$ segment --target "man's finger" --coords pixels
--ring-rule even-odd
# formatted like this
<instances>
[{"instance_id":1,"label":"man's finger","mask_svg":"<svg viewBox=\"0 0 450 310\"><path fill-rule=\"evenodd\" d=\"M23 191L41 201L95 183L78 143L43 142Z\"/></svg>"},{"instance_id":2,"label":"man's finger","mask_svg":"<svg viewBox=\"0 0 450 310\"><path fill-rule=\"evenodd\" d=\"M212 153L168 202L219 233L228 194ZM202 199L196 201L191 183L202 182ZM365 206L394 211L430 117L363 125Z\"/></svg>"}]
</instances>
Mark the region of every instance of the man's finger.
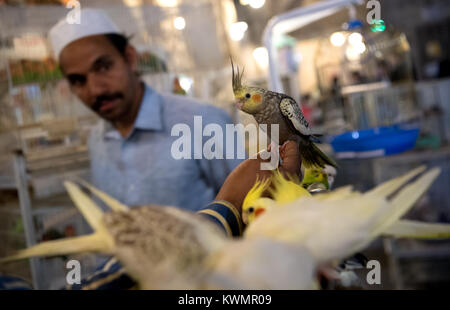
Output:
<instances>
[{"instance_id":1,"label":"man's finger","mask_svg":"<svg viewBox=\"0 0 450 310\"><path fill-rule=\"evenodd\" d=\"M287 173L299 176L301 175L301 159L297 143L293 141L287 141L280 149L280 155L283 161L281 167L283 172L287 172Z\"/></svg>"},{"instance_id":2,"label":"man's finger","mask_svg":"<svg viewBox=\"0 0 450 310\"><path fill-rule=\"evenodd\" d=\"M301 162L301 159L298 146L296 142L292 141L288 141L288 142L284 144L280 150L280 155L283 161L287 161L290 163L296 163Z\"/></svg>"}]
</instances>

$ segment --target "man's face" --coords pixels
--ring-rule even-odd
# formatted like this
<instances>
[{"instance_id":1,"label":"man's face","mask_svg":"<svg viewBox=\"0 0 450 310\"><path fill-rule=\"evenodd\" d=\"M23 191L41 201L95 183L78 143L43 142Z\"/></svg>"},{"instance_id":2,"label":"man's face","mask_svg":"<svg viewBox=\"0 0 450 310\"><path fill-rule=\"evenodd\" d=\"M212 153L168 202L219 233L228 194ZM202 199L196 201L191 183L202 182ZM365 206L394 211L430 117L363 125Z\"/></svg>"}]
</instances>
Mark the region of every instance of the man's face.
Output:
<instances>
[{"instance_id":1,"label":"man's face","mask_svg":"<svg viewBox=\"0 0 450 310\"><path fill-rule=\"evenodd\" d=\"M60 62L61 68L69 83L72 91L91 109L96 112L99 116L109 121L119 121L121 117L125 116L133 103L137 92L137 80L134 73L136 67L134 50L128 48L125 57L118 51L104 35L97 35L80 39L70 44L64 48L60 56Z\"/></svg>"}]
</instances>

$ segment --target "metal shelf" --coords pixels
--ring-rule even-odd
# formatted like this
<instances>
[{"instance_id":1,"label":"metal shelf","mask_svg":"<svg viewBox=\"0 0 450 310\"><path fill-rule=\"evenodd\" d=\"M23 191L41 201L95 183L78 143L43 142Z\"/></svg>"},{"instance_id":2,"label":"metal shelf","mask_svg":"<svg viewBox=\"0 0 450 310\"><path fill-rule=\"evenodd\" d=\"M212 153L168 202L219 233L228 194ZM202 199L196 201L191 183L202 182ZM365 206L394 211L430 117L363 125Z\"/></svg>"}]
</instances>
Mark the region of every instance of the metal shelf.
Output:
<instances>
[{"instance_id":1,"label":"metal shelf","mask_svg":"<svg viewBox=\"0 0 450 310\"><path fill-rule=\"evenodd\" d=\"M19 195L20 211L16 210L0 210L13 214L21 215L22 217L25 234L26 246L29 247L34 245L42 239L42 233L54 227L58 227L61 223L73 222L78 234L85 232L86 228L81 217L77 218L78 212L66 194L60 194L45 198L39 198L34 190L34 198L32 198L29 188L30 183L36 185L36 180L44 178L48 175L60 176L61 180L68 178L67 169L79 168L72 171L81 171L88 169L89 165L89 161L86 147L69 147L65 149L60 148L48 151L41 154L34 154L30 156L19 150L14 153L14 167L16 186ZM56 261L31 258L30 264L33 283L33 287L37 289L49 288L49 285L55 284L47 279L53 278L47 270L57 270L48 263ZM57 183L62 187L62 182ZM34 225L39 222L38 226ZM60 226L58 230L62 229Z\"/></svg>"}]
</instances>

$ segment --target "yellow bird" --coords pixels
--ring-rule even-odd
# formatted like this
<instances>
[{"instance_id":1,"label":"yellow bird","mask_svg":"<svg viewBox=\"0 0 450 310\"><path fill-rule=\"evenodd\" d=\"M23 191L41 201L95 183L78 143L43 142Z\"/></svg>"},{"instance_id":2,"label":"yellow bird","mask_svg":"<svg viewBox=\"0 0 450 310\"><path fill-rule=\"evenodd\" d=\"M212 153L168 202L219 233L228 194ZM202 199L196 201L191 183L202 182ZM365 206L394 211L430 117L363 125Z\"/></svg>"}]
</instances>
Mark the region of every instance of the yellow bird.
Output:
<instances>
[{"instance_id":1,"label":"yellow bird","mask_svg":"<svg viewBox=\"0 0 450 310\"><path fill-rule=\"evenodd\" d=\"M299 182L295 177L286 178L277 169L270 180L266 178L265 182L257 182L244 200L243 209L243 218L246 219L246 225L251 224L258 216L275 207L280 207L285 206L296 201L302 197L312 196ZM450 238L450 225L446 224L430 223L408 220L399 220L383 231L383 235L401 238L432 239ZM336 202L351 199L356 199L364 195L357 191L353 191L353 187L350 185L338 188L330 192L319 194L314 196L314 200L319 201ZM425 170L425 166L421 166L405 174L381 185L369 192L372 195L384 194L390 192L392 193L399 189L400 184L407 182ZM271 194L272 199L260 196L267 190ZM269 186L272 181L272 187ZM299 206L302 204L295 204Z\"/></svg>"},{"instance_id":2,"label":"yellow bird","mask_svg":"<svg viewBox=\"0 0 450 310\"><path fill-rule=\"evenodd\" d=\"M324 168L315 166L312 166L308 168L305 168L304 175L301 184L305 189L310 189L310 186L314 184L316 185L320 185L323 189L327 190L330 189L329 183L328 182L328 178L327 174L324 170Z\"/></svg>"},{"instance_id":3,"label":"yellow bird","mask_svg":"<svg viewBox=\"0 0 450 310\"><path fill-rule=\"evenodd\" d=\"M263 213L268 209L274 204L274 200L262 196L265 191L269 188L271 182L271 178L267 178L263 180L257 180L246 196L243 202L242 209L242 216L243 222L247 225L254 221L255 218Z\"/></svg>"},{"instance_id":4,"label":"yellow bird","mask_svg":"<svg viewBox=\"0 0 450 310\"><path fill-rule=\"evenodd\" d=\"M276 203L282 205L296 200L302 197L311 196L311 195L306 189L302 187L300 181L295 176L291 176L285 177L283 175L279 170L275 170L273 175L272 180L273 187L268 190Z\"/></svg>"},{"instance_id":5,"label":"yellow bird","mask_svg":"<svg viewBox=\"0 0 450 310\"><path fill-rule=\"evenodd\" d=\"M293 176L291 176L286 179L278 169L274 171L272 176L263 180L257 180L246 196L242 206L242 217L245 224L248 225L253 222L256 218L275 205L280 205L294 201L303 196L312 196L309 192L301 186L299 181ZM271 198L261 196L267 191L273 197Z\"/></svg>"}]
</instances>

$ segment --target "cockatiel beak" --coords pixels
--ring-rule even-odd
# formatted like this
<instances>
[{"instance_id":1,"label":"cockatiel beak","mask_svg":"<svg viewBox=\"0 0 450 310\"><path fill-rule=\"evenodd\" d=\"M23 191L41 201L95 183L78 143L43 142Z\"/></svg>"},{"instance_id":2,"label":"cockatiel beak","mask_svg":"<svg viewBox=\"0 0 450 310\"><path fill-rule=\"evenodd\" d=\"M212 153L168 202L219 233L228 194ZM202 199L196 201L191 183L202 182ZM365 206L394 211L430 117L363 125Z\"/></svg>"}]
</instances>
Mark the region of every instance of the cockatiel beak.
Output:
<instances>
[{"instance_id":1,"label":"cockatiel beak","mask_svg":"<svg viewBox=\"0 0 450 310\"><path fill-rule=\"evenodd\" d=\"M242 110L242 107L244 103L244 99L243 98L239 98L235 97L235 101L234 103L237 109Z\"/></svg>"},{"instance_id":2,"label":"cockatiel beak","mask_svg":"<svg viewBox=\"0 0 450 310\"><path fill-rule=\"evenodd\" d=\"M248 225L249 223L249 219L248 214L244 212L242 215L242 220L245 225Z\"/></svg>"}]
</instances>

